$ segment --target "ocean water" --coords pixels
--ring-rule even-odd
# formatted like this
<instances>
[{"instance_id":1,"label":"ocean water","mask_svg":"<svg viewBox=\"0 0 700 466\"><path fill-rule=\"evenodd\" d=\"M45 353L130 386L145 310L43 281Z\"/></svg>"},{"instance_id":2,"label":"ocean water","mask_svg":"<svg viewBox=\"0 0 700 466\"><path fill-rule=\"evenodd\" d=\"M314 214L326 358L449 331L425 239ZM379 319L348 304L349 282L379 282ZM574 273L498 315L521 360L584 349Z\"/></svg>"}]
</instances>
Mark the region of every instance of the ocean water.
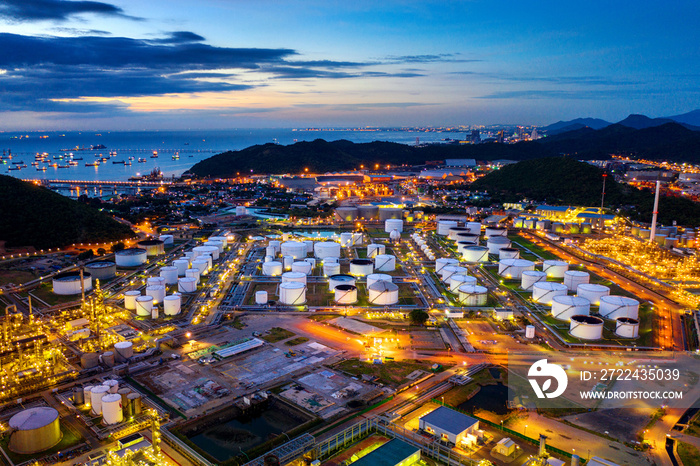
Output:
<instances>
[{"instance_id":1,"label":"ocean water","mask_svg":"<svg viewBox=\"0 0 700 466\"><path fill-rule=\"evenodd\" d=\"M182 174L198 161L227 150L239 150L256 144L275 143L286 145L299 141L309 141L317 139L333 140L346 139L354 142L389 141L414 145L417 137L422 142L436 142L446 138L456 138L464 134L411 131L367 131L325 130L311 131L287 129L233 129L212 131L153 131L131 132L32 132L26 133L0 132L0 150L6 154L11 150L12 160L5 157L0 162L0 173L25 179L97 180L112 181L126 180L132 176L145 174L157 167L167 176ZM50 161L64 166L68 163L55 157L72 153L74 158L82 158L77 165L66 168L48 167L44 173L31 164L36 153L48 153ZM110 159L96 167L84 165L94 162L99 154ZM134 157L131 167L111 162L126 160L130 157ZM103 144L106 148L98 150L74 150ZM28 166L19 170L8 170L18 165L13 162L23 162ZM173 160L173 153L179 152L179 160ZM152 158L153 151L158 151L158 158ZM113 157L108 154L114 151L118 154ZM138 163L139 158L145 159L145 163Z\"/></svg>"}]
</instances>

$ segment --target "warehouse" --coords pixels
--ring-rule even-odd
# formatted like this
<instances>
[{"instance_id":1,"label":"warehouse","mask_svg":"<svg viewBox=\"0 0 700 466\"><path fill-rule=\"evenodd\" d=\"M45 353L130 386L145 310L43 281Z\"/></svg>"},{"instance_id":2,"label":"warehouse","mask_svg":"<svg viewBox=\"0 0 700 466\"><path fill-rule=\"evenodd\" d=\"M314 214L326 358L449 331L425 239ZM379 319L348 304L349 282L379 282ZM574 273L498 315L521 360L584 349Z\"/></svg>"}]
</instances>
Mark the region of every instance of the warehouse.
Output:
<instances>
[{"instance_id":1,"label":"warehouse","mask_svg":"<svg viewBox=\"0 0 700 466\"><path fill-rule=\"evenodd\" d=\"M465 444L472 444L476 442L477 434L479 427L479 421L476 419L444 406L442 406L423 416L419 420L419 428L431 434L438 436L442 440L456 445Z\"/></svg>"},{"instance_id":2,"label":"warehouse","mask_svg":"<svg viewBox=\"0 0 700 466\"><path fill-rule=\"evenodd\" d=\"M409 444L401 440L395 438L384 444L375 450L352 463L355 466L410 466L420 461L421 454L420 449Z\"/></svg>"}]
</instances>

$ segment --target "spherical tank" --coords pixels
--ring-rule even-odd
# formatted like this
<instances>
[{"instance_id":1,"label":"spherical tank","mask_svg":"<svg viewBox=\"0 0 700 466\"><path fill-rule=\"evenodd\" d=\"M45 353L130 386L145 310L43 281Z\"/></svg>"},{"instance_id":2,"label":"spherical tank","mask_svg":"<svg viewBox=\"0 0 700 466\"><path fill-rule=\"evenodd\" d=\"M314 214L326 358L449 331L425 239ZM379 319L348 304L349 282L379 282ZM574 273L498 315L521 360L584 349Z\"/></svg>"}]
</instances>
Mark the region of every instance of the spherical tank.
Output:
<instances>
[{"instance_id":1,"label":"spherical tank","mask_svg":"<svg viewBox=\"0 0 700 466\"><path fill-rule=\"evenodd\" d=\"M517 259L520 257L520 253L519 249L515 248L507 247L508 248L503 248L499 249L498 254L499 260L510 259Z\"/></svg>"},{"instance_id":2,"label":"spherical tank","mask_svg":"<svg viewBox=\"0 0 700 466\"><path fill-rule=\"evenodd\" d=\"M165 266L160 269L160 276L165 279L165 285L172 285L177 284L178 274L178 268L175 266Z\"/></svg>"},{"instance_id":3,"label":"spherical tank","mask_svg":"<svg viewBox=\"0 0 700 466\"><path fill-rule=\"evenodd\" d=\"M304 272L299 272L289 271L291 272L286 272L281 275L281 279L282 283L293 282L298 282L303 284L307 284L307 276Z\"/></svg>"},{"instance_id":4,"label":"spherical tank","mask_svg":"<svg viewBox=\"0 0 700 466\"><path fill-rule=\"evenodd\" d=\"M255 296L255 301L257 305L263 305L267 304L268 300L268 295L267 291L261 290L260 291L256 291Z\"/></svg>"},{"instance_id":5,"label":"spherical tank","mask_svg":"<svg viewBox=\"0 0 700 466\"><path fill-rule=\"evenodd\" d=\"M379 208L379 220L384 221L388 219L403 219L403 209L399 208Z\"/></svg>"},{"instance_id":6,"label":"spherical tank","mask_svg":"<svg viewBox=\"0 0 700 466\"><path fill-rule=\"evenodd\" d=\"M599 314L604 318L614 320L621 317L636 319L638 319L639 309L639 301L627 297L610 295L608 296L601 296L600 301Z\"/></svg>"},{"instance_id":7,"label":"spherical tank","mask_svg":"<svg viewBox=\"0 0 700 466\"><path fill-rule=\"evenodd\" d=\"M105 424L110 425L119 423L123 421L122 398L120 394L116 393L111 393L104 396L101 401L102 407L103 420Z\"/></svg>"},{"instance_id":8,"label":"spherical tank","mask_svg":"<svg viewBox=\"0 0 700 466\"><path fill-rule=\"evenodd\" d=\"M147 295L145 296L140 296L136 298L136 312L137 316L150 317L153 306L153 298Z\"/></svg>"},{"instance_id":9,"label":"spherical tank","mask_svg":"<svg viewBox=\"0 0 700 466\"><path fill-rule=\"evenodd\" d=\"M181 293L191 293L196 292L197 286L197 279L193 277L183 277L178 280L178 291Z\"/></svg>"},{"instance_id":10,"label":"spherical tank","mask_svg":"<svg viewBox=\"0 0 700 466\"><path fill-rule=\"evenodd\" d=\"M386 281L378 281L368 287L368 295L369 303L373 305L392 305L398 303L399 293L399 289L397 285Z\"/></svg>"},{"instance_id":11,"label":"spherical tank","mask_svg":"<svg viewBox=\"0 0 700 466\"><path fill-rule=\"evenodd\" d=\"M192 268L186 270L185 277L179 279L178 282L178 286L183 279L184 278L191 278L195 280L195 285L199 284L200 278L200 273L199 268Z\"/></svg>"},{"instance_id":12,"label":"spherical tank","mask_svg":"<svg viewBox=\"0 0 700 466\"><path fill-rule=\"evenodd\" d=\"M639 334L639 321L636 319L624 317L616 318L616 328L615 333L619 336L625 338L637 338Z\"/></svg>"},{"instance_id":13,"label":"spherical tank","mask_svg":"<svg viewBox=\"0 0 700 466\"><path fill-rule=\"evenodd\" d=\"M166 291L165 287L161 285L152 285L146 287L145 291L145 295L153 297L154 304L158 304L162 303L165 297Z\"/></svg>"},{"instance_id":14,"label":"spherical tank","mask_svg":"<svg viewBox=\"0 0 700 466\"><path fill-rule=\"evenodd\" d=\"M499 250L503 248L510 248L511 242L507 237L503 236L491 236L487 241L487 247L490 254L499 254Z\"/></svg>"},{"instance_id":15,"label":"spherical tank","mask_svg":"<svg viewBox=\"0 0 700 466\"><path fill-rule=\"evenodd\" d=\"M105 280L112 278L116 276L116 263L111 261L99 261L90 263L85 266L85 271L89 273L94 279Z\"/></svg>"},{"instance_id":16,"label":"spherical tank","mask_svg":"<svg viewBox=\"0 0 700 466\"><path fill-rule=\"evenodd\" d=\"M480 285L462 284L457 288L459 302L465 306L484 306L487 304L488 294L488 289Z\"/></svg>"},{"instance_id":17,"label":"spherical tank","mask_svg":"<svg viewBox=\"0 0 700 466\"><path fill-rule=\"evenodd\" d=\"M400 240L401 236L401 234L396 228L389 233L389 238L392 242L396 242Z\"/></svg>"},{"instance_id":18,"label":"spherical tank","mask_svg":"<svg viewBox=\"0 0 700 466\"><path fill-rule=\"evenodd\" d=\"M478 246L465 247L462 254L464 261L474 263L481 262L488 262L488 255L489 251L488 247Z\"/></svg>"},{"instance_id":19,"label":"spherical tank","mask_svg":"<svg viewBox=\"0 0 700 466\"><path fill-rule=\"evenodd\" d=\"M366 220L374 220L378 218L379 208L378 206L373 205L361 205L357 207L358 211L358 216Z\"/></svg>"},{"instance_id":20,"label":"spherical tank","mask_svg":"<svg viewBox=\"0 0 700 466\"><path fill-rule=\"evenodd\" d=\"M451 227L448 231L448 239L456 241L459 233L469 233L469 229L465 227Z\"/></svg>"},{"instance_id":21,"label":"spherical tank","mask_svg":"<svg viewBox=\"0 0 700 466\"><path fill-rule=\"evenodd\" d=\"M552 300L552 307L551 312L553 317L559 320L569 321L573 315L590 315L590 301L584 298L573 296L564 295L562 296L555 296Z\"/></svg>"},{"instance_id":22,"label":"spherical tank","mask_svg":"<svg viewBox=\"0 0 700 466\"><path fill-rule=\"evenodd\" d=\"M177 259L173 261L173 267L174 265L177 269L177 275L181 277L185 276L185 272L189 267L190 262L186 259Z\"/></svg>"},{"instance_id":23,"label":"spherical tank","mask_svg":"<svg viewBox=\"0 0 700 466\"><path fill-rule=\"evenodd\" d=\"M350 222L355 221L358 217L358 209L355 207L338 207L335 211L337 216L343 221Z\"/></svg>"},{"instance_id":24,"label":"spherical tank","mask_svg":"<svg viewBox=\"0 0 700 466\"><path fill-rule=\"evenodd\" d=\"M309 262L303 261L295 261L297 262L293 262L291 270L293 271L291 272L298 272L303 273L306 275L310 275L312 271L312 266Z\"/></svg>"},{"instance_id":25,"label":"spherical tank","mask_svg":"<svg viewBox=\"0 0 700 466\"><path fill-rule=\"evenodd\" d=\"M271 261L269 262L263 263L262 267L262 271L263 275L268 276L278 276L282 274L283 270L283 264L278 261Z\"/></svg>"},{"instance_id":26,"label":"spherical tank","mask_svg":"<svg viewBox=\"0 0 700 466\"><path fill-rule=\"evenodd\" d=\"M92 290L92 278L90 274L84 271L82 281L79 272L65 272L55 275L53 278L53 292L58 295L71 295L80 294L83 286L86 292Z\"/></svg>"},{"instance_id":27,"label":"spherical tank","mask_svg":"<svg viewBox=\"0 0 700 466\"><path fill-rule=\"evenodd\" d=\"M140 248L130 248L115 252L115 261L117 266L122 267L137 267L146 263L147 259L147 253L146 249Z\"/></svg>"},{"instance_id":28,"label":"spherical tank","mask_svg":"<svg viewBox=\"0 0 700 466\"><path fill-rule=\"evenodd\" d=\"M571 317L570 326L570 334L577 338L587 340L596 340L602 338L603 327L604 321L599 317L587 315L575 315Z\"/></svg>"},{"instance_id":29,"label":"spherical tank","mask_svg":"<svg viewBox=\"0 0 700 466\"><path fill-rule=\"evenodd\" d=\"M288 305L301 305L306 303L306 286L304 283L296 282L286 282L279 285L279 300L281 304Z\"/></svg>"},{"instance_id":30,"label":"spherical tank","mask_svg":"<svg viewBox=\"0 0 700 466\"><path fill-rule=\"evenodd\" d=\"M329 289L332 293L336 286L345 284L350 285L356 285L356 279L354 276L345 274L338 274L329 276Z\"/></svg>"},{"instance_id":31,"label":"spherical tank","mask_svg":"<svg viewBox=\"0 0 700 466\"><path fill-rule=\"evenodd\" d=\"M568 269L569 265L566 261L552 260L544 260L543 262L542 271L546 273L548 277L555 278L564 278L565 273Z\"/></svg>"},{"instance_id":32,"label":"spherical tank","mask_svg":"<svg viewBox=\"0 0 700 466\"><path fill-rule=\"evenodd\" d=\"M565 272L563 282L567 287L570 291L576 291L579 284L589 284L590 276L587 272L574 270L569 270Z\"/></svg>"},{"instance_id":33,"label":"spherical tank","mask_svg":"<svg viewBox=\"0 0 700 466\"><path fill-rule=\"evenodd\" d=\"M59 417L58 411L49 407L33 407L35 408L24 409L10 418L9 422L9 426L13 431L10 437L9 445L9 449L16 453L25 454L31 454L46 450L54 446L60 442L61 436Z\"/></svg>"},{"instance_id":34,"label":"spherical tank","mask_svg":"<svg viewBox=\"0 0 700 466\"><path fill-rule=\"evenodd\" d=\"M441 236L448 236L450 229L458 226L458 222L450 220L442 220L437 222L436 233Z\"/></svg>"},{"instance_id":35,"label":"spherical tank","mask_svg":"<svg viewBox=\"0 0 700 466\"><path fill-rule=\"evenodd\" d=\"M485 237L487 240L492 237L497 236L507 236L508 232L507 228L501 227L487 226L485 229Z\"/></svg>"},{"instance_id":36,"label":"spherical tank","mask_svg":"<svg viewBox=\"0 0 700 466\"><path fill-rule=\"evenodd\" d=\"M576 289L576 295L585 298L589 300L593 306L599 306L601 297L606 296L610 294L610 289L605 286L597 284L579 284Z\"/></svg>"},{"instance_id":37,"label":"spherical tank","mask_svg":"<svg viewBox=\"0 0 700 466\"><path fill-rule=\"evenodd\" d=\"M372 260L366 259L355 259L350 261L350 267L349 274L356 276L365 276L373 273L374 269Z\"/></svg>"},{"instance_id":38,"label":"spherical tank","mask_svg":"<svg viewBox=\"0 0 700 466\"><path fill-rule=\"evenodd\" d=\"M379 254L374 257L374 270L382 272L394 271L396 268L396 259L394 255Z\"/></svg>"},{"instance_id":39,"label":"spherical tank","mask_svg":"<svg viewBox=\"0 0 700 466\"><path fill-rule=\"evenodd\" d=\"M163 303L163 311L166 316L170 316L179 314L181 309L181 297L178 293L178 295L173 295L165 296Z\"/></svg>"},{"instance_id":40,"label":"spherical tank","mask_svg":"<svg viewBox=\"0 0 700 466\"><path fill-rule=\"evenodd\" d=\"M324 241L326 242L318 242L314 244L314 253L317 259L324 259L327 257L340 257L341 253L340 248L340 244L335 242Z\"/></svg>"},{"instance_id":41,"label":"spherical tank","mask_svg":"<svg viewBox=\"0 0 700 466\"><path fill-rule=\"evenodd\" d=\"M535 302L549 306L555 296L562 296L567 294L567 287L561 283L541 281L533 284L532 288L533 292L533 299Z\"/></svg>"},{"instance_id":42,"label":"spherical tank","mask_svg":"<svg viewBox=\"0 0 700 466\"><path fill-rule=\"evenodd\" d=\"M125 342L118 342L114 345L114 349L115 357L117 361L122 362L127 360L133 356L133 344L130 342L123 341Z\"/></svg>"},{"instance_id":43,"label":"spherical tank","mask_svg":"<svg viewBox=\"0 0 700 466\"><path fill-rule=\"evenodd\" d=\"M124 305L125 309L130 310L135 310L136 306L136 298L141 295L141 292L137 290L129 290L124 293Z\"/></svg>"},{"instance_id":44,"label":"spherical tank","mask_svg":"<svg viewBox=\"0 0 700 466\"><path fill-rule=\"evenodd\" d=\"M531 271L523 271L521 278L521 287L523 290L530 291L535 283L542 281L546 281L546 273L539 271L533 270Z\"/></svg>"},{"instance_id":45,"label":"spherical tank","mask_svg":"<svg viewBox=\"0 0 700 466\"><path fill-rule=\"evenodd\" d=\"M164 242L160 240L156 239L151 239L149 240L143 240L138 242L138 246L146 250L148 256L155 256L164 253Z\"/></svg>"},{"instance_id":46,"label":"spherical tank","mask_svg":"<svg viewBox=\"0 0 700 466\"><path fill-rule=\"evenodd\" d=\"M102 397L108 393L109 389L108 387L103 385L92 387L91 392L91 410L93 414L98 415L102 415L101 406L101 401Z\"/></svg>"},{"instance_id":47,"label":"spherical tank","mask_svg":"<svg viewBox=\"0 0 700 466\"><path fill-rule=\"evenodd\" d=\"M337 304L353 304L357 302L357 287L353 285L337 285L334 290L334 299Z\"/></svg>"},{"instance_id":48,"label":"spherical tank","mask_svg":"<svg viewBox=\"0 0 700 466\"><path fill-rule=\"evenodd\" d=\"M478 280L474 277L463 273L461 274L456 274L451 276L448 282L449 283L450 291L454 292L458 292L458 287L464 284L476 285Z\"/></svg>"},{"instance_id":49,"label":"spherical tank","mask_svg":"<svg viewBox=\"0 0 700 466\"><path fill-rule=\"evenodd\" d=\"M509 279L521 279L524 271L534 271L535 267L535 263L531 261L523 259L504 259L499 262L499 267L498 274L503 277Z\"/></svg>"},{"instance_id":50,"label":"spherical tank","mask_svg":"<svg viewBox=\"0 0 700 466\"><path fill-rule=\"evenodd\" d=\"M460 262L456 259L448 258L438 258L435 262L435 272L439 274L442 268L449 265L458 265L459 263Z\"/></svg>"},{"instance_id":51,"label":"spherical tank","mask_svg":"<svg viewBox=\"0 0 700 466\"><path fill-rule=\"evenodd\" d=\"M465 226L471 234L479 236L481 235L481 223L477 222L467 222Z\"/></svg>"},{"instance_id":52,"label":"spherical tank","mask_svg":"<svg viewBox=\"0 0 700 466\"><path fill-rule=\"evenodd\" d=\"M378 254L385 254L385 249L386 251L385 245L381 244L372 243L367 246L367 256L368 258L372 258Z\"/></svg>"},{"instance_id":53,"label":"spherical tank","mask_svg":"<svg viewBox=\"0 0 700 466\"><path fill-rule=\"evenodd\" d=\"M340 264L336 262L336 263L329 262L329 263L324 262L323 267L323 274L326 276L336 275L340 273Z\"/></svg>"},{"instance_id":54,"label":"spherical tank","mask_svg":"<svg viewBox=\"0 0 700 466\"><path fill-rule=\"evenodd\" d=\"M397 230L399 233L403 232L403 220L401 219L388 219L386 220L385 221L385 232L390 234L393 230Z\"/></svg>"}]
</instances>

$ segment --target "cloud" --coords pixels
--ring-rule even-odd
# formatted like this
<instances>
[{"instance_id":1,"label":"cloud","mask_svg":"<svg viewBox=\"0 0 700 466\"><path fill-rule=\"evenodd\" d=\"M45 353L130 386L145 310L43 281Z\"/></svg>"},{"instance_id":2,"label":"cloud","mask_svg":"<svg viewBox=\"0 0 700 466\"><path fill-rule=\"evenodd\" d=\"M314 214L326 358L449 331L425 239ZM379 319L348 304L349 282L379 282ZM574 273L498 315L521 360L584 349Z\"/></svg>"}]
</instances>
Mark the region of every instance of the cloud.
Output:
<instances>
[{"instance_id":1,"label":"cloud","mask_svg":"<svg viewBox=\"0 0 700 466\"><path fill-rule=\"evenodd\" d=\"M443 63L445 62L460 63L481 62L483 60L475 59L467 59L455 58L460 54L446 53L440 54L405 55L401 56L389 56L384 60L389 63L398 64L404 64L409 63L413 64L418 63Z\"/></svg>"},{"instance_id":2,"label":"cloud","mask_svg":"<svg viewBox=\"0 0 700 466\"><path fill-rule=\"evenodd\" d=\"M624 91L617 89L598 90L594 89L586 89L584 90L525 90L501 91L478 97L480 99L554 99L577 100L596 100L622 98L634 98L647 97L658 93L650 90L638 90L628 89Z\"/></svg>"},{"instance_id":3,"label":"cloud","mask_svg":"<svg viewBox=\"0 0 700 466\"><path fill-rule=\"evenodd\" d=\"M636 81L619 79L601 76L588 76L584 75L578 76L521 76L485 72L481 72L466 70L455 71L447 73L452 75L475 76L497 81L518 82L532 83L530 82L576 85L604 86L621 85L634 85L645 84L641 81Z\"/></svg>"},{"instance_id":4,"label":"cloud","mask_svg":"<svg viewBox=\"0 0 700 466\"><path fill-rule=\"evenodd\" d=\"M118 16L133 19L137 18L127 16L121 8L111 4L95 1L40 0L3 0L0 4L0 17L13 22L26 22L48 20L61 21L65 21L73 16L86 13L109 16Z\"/></svg>"},{"instance_id":5,"label":"cloud","mask_svg":"<svg viewBox=\"0 0 700 466\"><path fill-rule=\"evenodd\" d=\"M300 104L293 106L296 108L325 108L334 110L349 111L355 111L382 108L406 108L424 106L435 105L431 103L407 102L375 102L373 103L338 104Z\"/></svg>"},{"instance_id":6,"label":"cloud","mask_svg":"<svg viewBox=\"0 0 700 466\"><path fill-rule=\"evenodd\" d=\"M273 74L275 79L309 79L313 78L334 79L368 78L375 77L396 77L405 78L420 77L425 75L420 73L410 72L392 72L370 71L333 71L320 69L296 67L287 66L285 62L285 66L264 66L259 71L265 72Z\"/></svg>"},{"instance_id":7,"label":"cloud","mask_svg":"<svg viewBox=\"0 0 700 466\"><path fill-rule=\"evenodd\" d=\"M202 36L197 34L189 31L175 31L170 33L167 37L159 39L150 40L149 42L157 43L162 44L180 44L197 42L201 42L206 39Z\"/></svg>"},{"instance_id":8,"label":"cloud","mask_svg":"<svg viewBox=\"0 0 700 466\"><path fill-rule=\"evenodd\" d=\"M50 30L58 33L67 34L77 36L93 35L94 36L109 36L112 34L108 31L93 29L84 29L68 27L54 27Z\"/></svg>"}]
</instances>

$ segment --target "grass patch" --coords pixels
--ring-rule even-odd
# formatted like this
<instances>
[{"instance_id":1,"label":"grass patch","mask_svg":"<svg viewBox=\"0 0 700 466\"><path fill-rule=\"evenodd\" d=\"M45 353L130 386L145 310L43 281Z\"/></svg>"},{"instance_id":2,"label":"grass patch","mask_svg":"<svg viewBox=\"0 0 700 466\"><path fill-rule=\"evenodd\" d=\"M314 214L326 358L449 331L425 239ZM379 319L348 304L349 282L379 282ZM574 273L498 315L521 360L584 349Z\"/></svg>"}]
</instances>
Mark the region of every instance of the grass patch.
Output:
<instances>
[{"instance_id":1,"label":"grass patch","mask_svg":"<svg viewBox=\"0 0 700 466\"><path fill-rule=\"evenodd\" d=\"M309 339L305 337L299 337L292 339L285 342L284 344L288 346L295 346L306 342L310 340Z\"/></svg>"},{"instance_id":2,"label":"grass patch","mask_svg":"<svg viewBox=\"0 0 700 466\"><path fill-rule=\"evenodd\" d=\"M38 276L32 273L27 271L9 270L0 270L0 286L8 285L9 284L20 285L38 278Z\"/></svg>"},{"instance_id":3,"label":"grass patch","mask_svg":"<svg viewBox=\"0 0 700 466\"><path fill-rule=\"evenodd\" d=\"M677 449L678 455L683 465L696 465L700 464L700 451L694 446L686 442L678 441Z\"/></svg>"},{"instance_id":4,"label":"grass patch","mask_svg":"<svg viewBox=\"0 0 700 466\"><path fill-rule=\"evenodd\" d=\"M261 338L270 343L274 343L295 336L295 333L285 329L278 327L273 327L265 334Z\"/></svg>"},{"instance_id":5,"label":"grass patch","mask_svg":"<svg viewBox=\"0 0 700 466\"><path fill-rule=\"evenodd\" d=\"M82 436L70 428L66 425L61 425L60 429L62 433L62 437L58 444L47 450L33 454L21 454L13 452L8 447L10 436L6 436L0 441L0 445L10 459L16 464L54 454L60 451L63 451L80 443L84 440Z\"/></svg>"},{"instance_id":6,"label":"grass patch","mask_svg":"<svg viewBox=\"0 0 700 466\"><path fill-rule=\"evenodd\" d=\"M446 405L456 408L457 407L468 400L476 390L477 386L484 385L494 384L498 382L504 382L506 375L506 370L499 368L500 378L495 379L489 370L484 369L472 376L472 381L465 385L461 386L456 386L447 391L440 397Z\"/></svg>"},{"instance_id":7,"label":"grass patch","mask_svg":"<svg viewBox=\"0 0 700 466\"><path fill-rule=\"evenodd\" d=\"M225 325L228 325L238 330L240 330L244 329L247 325L242 321L241 316L236 316L233 320L225 323Z\"/></svg>"},{"instance_id":8,"label":"grass patch","mask_svg":"<svg viewBox=\"0 0 700 466\"><path fill-rule=\"evenodd\" d=\"M380 382L386 385L399 386L408 381L407 376L416 370L422 370L429 373L431 370L432 363L428 361L421 361L415 360L389 361L382 364L375 364L354 359L350 359L341 362L334 366L337 369L358 376L365 374L376 376Z\"/></svg>"},{"instance_id":9,"label":"grass patch","mask_svg":"<svg viewBox=\"0 0 700 466\"><path fill-rule=\"evenodd\" d=\"M72 295L57 295L53 293L52 282L43 282L39 286L29 291L35 296L50 305L64 304L73 302L80 303L81 296L80 294ZM28 292L24 292L21 296L28 296Z\"/></svg>"},{"instance_id":10,"label":"grass patch","mask_svg":"<svg viewBox=\"0 0 700 466\"><path fill-rule=\"evenodd\" d=\"M684 432L685 434L700 437L700 411L688 422L688 427Z\"/></svg>"}]
</instances>

